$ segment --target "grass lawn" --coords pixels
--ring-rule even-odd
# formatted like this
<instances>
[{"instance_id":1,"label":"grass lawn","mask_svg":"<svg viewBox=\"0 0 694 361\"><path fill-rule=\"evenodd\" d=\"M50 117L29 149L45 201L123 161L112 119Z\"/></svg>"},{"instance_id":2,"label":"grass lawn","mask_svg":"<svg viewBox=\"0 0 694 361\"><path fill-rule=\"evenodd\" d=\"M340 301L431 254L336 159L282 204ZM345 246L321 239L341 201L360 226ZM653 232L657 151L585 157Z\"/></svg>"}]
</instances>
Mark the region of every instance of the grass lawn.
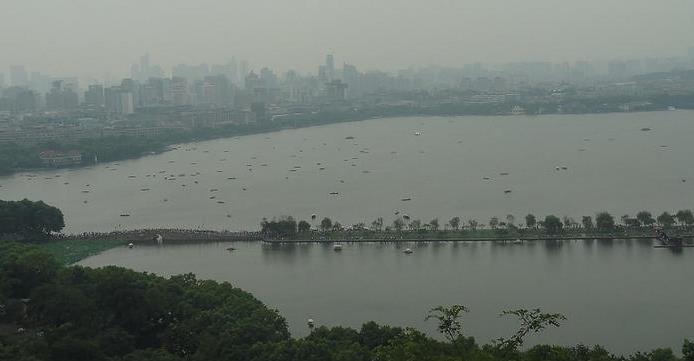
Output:
<instances>
[{"instance_id":1,"label":"grass lawn","mask_svg":"<svg viewBox=\"0 0 694 361\"><path fill-rule=\"evenodd\" d=\"M91 240L61 240L59 241L54 241L41 244L39 246L55 256L59 261L67 265L75 263L90 256L98 254L106 250L127 244L127 241L119 240L101 240L97 241Z\"/></svg>"}]
</instances>

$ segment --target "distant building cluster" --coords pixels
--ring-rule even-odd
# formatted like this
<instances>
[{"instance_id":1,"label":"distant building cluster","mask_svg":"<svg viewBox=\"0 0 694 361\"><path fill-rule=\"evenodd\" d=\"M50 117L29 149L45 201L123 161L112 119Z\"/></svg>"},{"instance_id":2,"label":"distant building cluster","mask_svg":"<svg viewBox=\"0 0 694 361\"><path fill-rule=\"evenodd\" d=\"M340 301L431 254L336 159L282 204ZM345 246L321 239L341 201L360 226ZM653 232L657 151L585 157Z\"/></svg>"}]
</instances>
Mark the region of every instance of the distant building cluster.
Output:
<instances>
[{"instance_id":1,"label":"distant building cluster","mask_svg":"<svg viewBox=\"0 0 694 361\"><path fill-rule=\"evenodd\" d=\"M542 112L542 104L562 103L554 107L556 112L582 111L586 105L578 100L606 97L640 97L656 94L688 94L694 92L692 76L676 72L694 68L694 47L683 57L597 62L578 61L573 63L523 62L500 64L469 63L458 68L435 67L411 68L392 73L380 71L361 71L353 64L338 65L333 54L326 55L314 74L301 74L294 70L279 74L267 67L253 68L245 61L230 60L224 64L176 65L168 72L158 65L151 63L149 55L144 55L130 67L130 77L119 80L88 81L84 88L77 77L56 77L29 71L22 65L10 66L8 79L0 72L0 142L39 143L44 141L117 135L128 136L152 136L165 132L267 122L304 114L309 115L324 111L352 111L364 108L431 106L447 107L487 106L498 112L517 115L529 112ZM618 108L628 112L648 105L637 100L620 104ZM524 104L536 104L534 111Z\"/></svg>"}]
</instances>

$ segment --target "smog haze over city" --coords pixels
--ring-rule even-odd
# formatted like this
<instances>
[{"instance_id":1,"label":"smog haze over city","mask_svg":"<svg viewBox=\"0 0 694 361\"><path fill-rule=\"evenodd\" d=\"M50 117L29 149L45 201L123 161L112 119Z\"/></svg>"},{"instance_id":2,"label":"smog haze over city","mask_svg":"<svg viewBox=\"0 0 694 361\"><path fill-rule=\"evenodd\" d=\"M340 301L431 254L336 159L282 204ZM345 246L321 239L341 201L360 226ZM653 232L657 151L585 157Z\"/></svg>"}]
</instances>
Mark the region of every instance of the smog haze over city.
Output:
<instances>
[{"instance_id":1,"label":"smog haze over city","mask_svg":"<svg viewBox=\"0 0 694 361\"><path fill-rule=\"evenodd\" d=\"M0 361L694 361L694 166L694 0L0 0Z\"/></svg>"},{"instance_id":2,"label":"smog haze over city","mask_svg":"<svg viewBox=\"0 0 694 361\"><path fill-rule=\"evenodd\" d=\"M466 63L482 62L491 63L534 61L566 62L678 56L685 53L694 32L694 3L687 0L586 0L582 1L560 0L433 0L424 2L416 0L291 0L205 0L197 1L175 0L105 0L96 2L85 0L4 0L0 21L0 70L19 63L42 73L100 79L106 72L117 78L127 76L129 63L147 52L167 69L177 64L224 63L233 57L247 60L255 67L268 67L283 71L293 69L303 72L315 72L315 62L326 53L339 54L342 60L368 70L394 71L402 68L435 65L459 67Z\"/></svg>"}]
</instances>

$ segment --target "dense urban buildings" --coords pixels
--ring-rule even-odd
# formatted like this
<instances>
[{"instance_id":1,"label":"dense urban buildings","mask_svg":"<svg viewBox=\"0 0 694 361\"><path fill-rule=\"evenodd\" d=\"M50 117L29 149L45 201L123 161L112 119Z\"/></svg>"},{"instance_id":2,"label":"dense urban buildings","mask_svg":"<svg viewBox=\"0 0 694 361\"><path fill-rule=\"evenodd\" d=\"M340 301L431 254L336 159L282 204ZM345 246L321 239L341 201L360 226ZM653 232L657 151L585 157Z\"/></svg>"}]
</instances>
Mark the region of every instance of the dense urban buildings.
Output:
<instances>
[{"instance_id":1,"label":"dense urban buildings","mask_svg":"<svg viewBox=\"0 0 694 361\"><path fill-rule=\"evenodd\" d=\"M33 146L38 158L33 164L56 166L72 164L78 160L73 151L81 150L74 142L112 137L169 137L173 134L190 134L178 139L253 131L383 116L423 114L455 115L478 114L510 115L563 113L623 112L694 107L694 48L690 48L684 56L601 62L576 61L572 63L522 62L499 64L472 63L453 68L434 66L404 69L393 73L374 70L365 71L344 61L341 66L333 54L328 54L313 74L302 74L296 71L279 72L266 67L253 67L246 61L233 58L222 64L178 64L168 71L153 62L147 53L130 67L130 77L117 81L110 80L82 82L76 77L56 77L29 70L23 65L10 66L8 79L0 73L0 144ZM54 146L66 142L73 144L64 158ZM96 154L86 154L79 161L91 160Z\"/></svg>"}]
</instances>

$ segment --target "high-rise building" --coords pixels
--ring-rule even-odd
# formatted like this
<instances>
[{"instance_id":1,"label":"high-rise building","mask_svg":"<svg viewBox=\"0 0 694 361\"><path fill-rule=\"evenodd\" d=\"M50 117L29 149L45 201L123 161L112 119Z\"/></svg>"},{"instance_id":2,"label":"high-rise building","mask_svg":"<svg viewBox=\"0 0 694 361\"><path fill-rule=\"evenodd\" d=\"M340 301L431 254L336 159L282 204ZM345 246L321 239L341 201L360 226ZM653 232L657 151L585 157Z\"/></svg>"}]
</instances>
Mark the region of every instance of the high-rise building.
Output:
<instances>
[{"instance_id":1,"label":"high-rise building","mask_svg":"<svg viewBox=\"0 0 694 361\"><path fill-rule=\"evenodd\" d=\"M102 85L97 84L93 85L90 85L85 93L85 104L97 106L104 106L105 102L104 95L104 89Z\"/></svg>"},{"instance_id":2,"label":"high-rise building","mask_svg":"<svg viewBox=\"0 0 694 361\"><path fill-rule=\"evenodd\" d=\"M255 72L251 71L249 74L245 75L244 82L244 88L247 90L252 91L262 86L260 78Z\"/></svg>"},{"instance_id":3,"label":"high-rise building","mask_svg":"<svg viewBox=\"0 0 694 361\"><path fill-rule=\"evenodd\" d=\"M156 77L148 78L147 83L142 86L140 95L141 97L142 106L148 107L149 106L155 106L165 104L165 80L169 80Z\"/></svg>"},{"instance_id":4,"label":"high-rise building","mask_svg":"<svg viewBox=\"0 0 694 361\"><path fill-rule=\"evenodd\" d=\"M360 88L359 73L355 65L344 64L342 72L343 80L348 86L346 97L351 98L358 97L360 94Z\"/></svg>"},{"instance_id":5,"label":"high-rise building","mask_svg":"<svg viewBox=\"0 0 694 361\"><path fill-rule=\"evenodd\" d=\"M328 80L333 80L335 77L335 73L334 58L332 54L328 54L327 56L326 54L326 65L325 63L326 69L326 74L328 78Z\"/></svg>"},{"instance_id":6,"label":"high-rise building","mask_svg":"<svg viewBox=\"0 0 694 361\"><path fill-rule=\"evenodd\" d=\"M345 98L345 91L347 88L347 84L343 83L341 80L337 79L338 80L333 80L326 84L326 93L328 100L333 101L343 101Z\"/></svg>"},{"instance_id":7,"label":"high-rise building","mask_svg":"<svg viewBox=\"0 0 694 361\"><path fill-rule=\"evenodd\" d=\"M249 73L249 65L247 61L246 60L242 60L240 64L240 70L239 79L244 79Z\"/></svg>"},{"instance_id":8,"label":"high-rise building","mask_svg":"<svg viewBox=\"0 0 694 361\"><path fill-rule=\"evenodd\" d=\"M179 77L172 77L171 82L169 89L171 102L173 106L183 106L191 104L191 99L190 95L188 91L188 84L185 78Z\"/></svg>"},{"instance_id":9,"label":"high-rise building","mask_svg":"<svg viewBox=\"0 0 694 361\"><path fill-rule=\"evenodd\" d=\"M279 82L278 78L274 72L270 69L266 67L265 67L261 69L260 74L260 78L266 87L271 88L275 88L279 86Z\"/></svg>"},{"instance_id":10,"label":"high-rise building","mask_svg":"<svg viewBox=\"0 0 694 361\"><path fill-rule=\"evenodd\" d=\"M221 74L219 75L206 77L203 81L198 82L195 87L196 93L196 100L197 104L213 105L219 107L223 107L232 104L233 98L231 88L231 84L225 75Z\"/></svg>"},{"instance_id":11,"label":"high-rise building","mask_svg":"<svg viewBox=\"0 0 694 361\"><path fill-rule=\"evenodd\" d=\"M623 61L610 61L608 65L608 74L611 78L616 79L621 79L627 76L627 63Z\"/></svg>"},{"instance_id":12,"label":"high-rise building","mask_svg":"<svg viewBox=\"0 0 694 361\"><path fill-rule=\"evenodd\" d=\"M160 78L164 76L163 71L159 65L152 65L150 62L150 58L148 52L139 58L139 64L131 64L131 78L140 82L143 83L150 78Z\"/></svg>"},{"instance_id":13,"label":"high-rise building","mask_svg":"<svg viewBox=\"0 0 694 361\"><path fill-rule=\"evenodd\" d=\"M12 111L16 112L31 111L35 110L38 106L38 94L31 90L17 87L5 89L2 93L2 97L0 99L0 111Z\"/></svg>"},{"instance_id":14,"label":"high-rise building","mask_svg":"<svg viewBox=\"0 0 694 361\"><path fill-rule=\"evenodd\" d=\"M132 79L123 79L121 83L121 87L123 91L131 94L133 99L133 107L140 107L141 105L140 91L140 87L138 82Z\"/></svg>"},{"instance_id":15,"label":"high-rise building","mask_svg":"<svg viewBox=\"0 0 694 361\"><path fill-rule=\"evenodd\" d=\"M327 67L324 65L319 65L318 72L318 77L319 81L323 82L327 82L328 80Z\"/></svg>"},{"instance_id":16,"label":"high-rise building","mask_svg":"<svg viewBox=\"0 0 694 361\"><path fill-rule=\"evenodd\" d=\"M55 80L49 93L46 94L46 108L54 110L65 110L77 108L79 104L78 96L71 84L61 80Z\"/></svg>"},{"instance_id":17,"label":"high-rise building","mask_svg":"<svg viewBox=\"0 0 694 361\"><path fill-rule=\"evenodd\" d=\"M126 115L133 114L135 109L133 94L119 86L115 86L104 89L104 98L106 111L113 113Z\"/></svg>"},{"instance_id":18,"label":"high-rise building","mask_svg":"<svg viewBox=\"0 0 694 361\"><path fill-rule=\"evenodd\" d=\"M27 72L24 66L20 65L14 65L10 67L10 81L12 86L25 87L29 86L29 81Z\"/></svg>"},{"instance_id":19,"label":"high-rise building","mask_svg":"<svg viewBox=\"0 0 694 361\"><path fill-rule=\"evenodd\" d=\"M5 87L5 81L4 74L2 73L0 73L0 89Z\"/></svg>"},{"instance_id":20,"label":"high-rise building","mask_svg":"<svg viewBox=\"0 0 694 361\"><path fill-rule=\"evenodd\" d=\"M127 115L133 114L135 109L135 105L133 97L133 93L126 91L120 93L119 96L120 103L119 104L119 113Z\"/></svg>"},{"instance_id":21,"label":"high-rise building","mask_svg":"<svg viewBox=\"0 0 694 361\"><path fill-rule=\"evenodd\" d=\"M142 73L146 76L149 76L150 68L149 58L149 54L147 52L146 54L140 57L140 69Z\"/></svg>"}]
</instances>

